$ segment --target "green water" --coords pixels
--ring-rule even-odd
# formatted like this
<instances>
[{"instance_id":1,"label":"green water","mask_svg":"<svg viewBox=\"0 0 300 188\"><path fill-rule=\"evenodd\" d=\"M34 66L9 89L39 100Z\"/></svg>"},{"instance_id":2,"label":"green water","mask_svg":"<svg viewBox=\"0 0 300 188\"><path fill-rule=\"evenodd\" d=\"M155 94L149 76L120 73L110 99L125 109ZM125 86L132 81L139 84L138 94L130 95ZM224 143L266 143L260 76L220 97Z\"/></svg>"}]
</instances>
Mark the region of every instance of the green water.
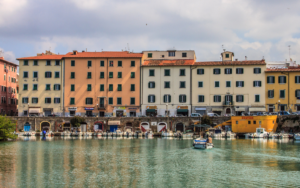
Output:
<instances>
[{"instance_id":1,"label":"green water","mask_svg":"<svg viewBox=\"0 0 300 188\"><path fill-rule=\"evenodd\" d=\"M166 139L155 138L151 139L67 139L55 138L43 140L39 138L28 141L0 142L0 187L75 187L300 187L300 142L291 141L255 140L214 140L215 148L210 150L196 150L192 148L192 140Z\"/></svg>"}]
</instances>

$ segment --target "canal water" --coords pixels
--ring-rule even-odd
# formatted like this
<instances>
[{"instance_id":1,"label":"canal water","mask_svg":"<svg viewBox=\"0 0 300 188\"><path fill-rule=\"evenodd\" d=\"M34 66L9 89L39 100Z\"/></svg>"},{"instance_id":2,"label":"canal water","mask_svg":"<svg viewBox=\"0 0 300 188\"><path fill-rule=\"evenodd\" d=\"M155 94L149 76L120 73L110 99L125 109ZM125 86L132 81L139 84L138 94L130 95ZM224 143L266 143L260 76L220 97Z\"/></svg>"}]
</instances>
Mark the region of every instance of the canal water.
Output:
<instances>
[{"instance_id":1,"label":"canal water","mask_svg":"<svg viewBox=\"0 0 300 188\"><path fill-rule=\"evenodd\" d=\"M251 140L246 139L224 140L213 140L215 148L210 150L196 150L192 148L192 140L166 139L156 138L150 139L68 139L54 138L43 140L39 138L27 140L22 140L11 142L0 142L0 187L26 187L30 188L41 187L116 187L245 187L300 187L300 142L279 140Z\"/></svg>"}]
</instances>

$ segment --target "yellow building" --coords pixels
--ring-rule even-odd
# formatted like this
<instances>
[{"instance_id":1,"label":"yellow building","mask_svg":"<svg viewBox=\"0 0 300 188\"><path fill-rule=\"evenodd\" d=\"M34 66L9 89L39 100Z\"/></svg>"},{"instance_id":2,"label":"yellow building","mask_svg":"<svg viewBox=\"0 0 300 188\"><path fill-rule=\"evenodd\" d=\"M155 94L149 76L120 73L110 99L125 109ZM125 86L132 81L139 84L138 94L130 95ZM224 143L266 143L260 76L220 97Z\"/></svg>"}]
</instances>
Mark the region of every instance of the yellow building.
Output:
<instances>
[{"instance_id":1,"label":"yellow building","mask_svg":"<svg viewBox=\"0 0 300 188\"><path fill-rule=\"evenodd\" d=\"M45 53L39 54L33 57L18 58L19 62L19 101L18 110L19 116L29 116L33 115L42 116L47 116L51 114L62 115L63 109L63 63L62 59L63 55L56 55L48 51Z\"/></svg>"},{"instance_id":2,"label":"yellow building","mask_svg":"<svg viewBox=\"0 0 300 188\"><path fill-rule=\"evenodd\" d=\"M294 67L282 68L272 68L266 69L265 73L266 91L265 89L266 103L266 111L269 112L287 111L292 112L300 111L300 66L292 66Z\"/></svg>"}]
</instances>

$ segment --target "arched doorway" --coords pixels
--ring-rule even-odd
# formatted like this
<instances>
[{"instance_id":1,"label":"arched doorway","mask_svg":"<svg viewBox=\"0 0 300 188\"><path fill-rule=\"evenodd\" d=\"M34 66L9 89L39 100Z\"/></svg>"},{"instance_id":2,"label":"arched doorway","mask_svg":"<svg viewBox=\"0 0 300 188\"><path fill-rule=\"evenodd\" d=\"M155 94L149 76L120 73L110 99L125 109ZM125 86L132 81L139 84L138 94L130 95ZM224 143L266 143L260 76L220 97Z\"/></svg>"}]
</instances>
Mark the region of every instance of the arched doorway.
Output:
<instances>
[{"instance_id":1,"label":"arched doorway","mask_svg":"<svg viewBox=\"0 0 300 188\"><path fill-rule=\"evenodd\" d=\"M145 132L150 129L150 126L149 122L141 122L140 127L140 129L144 132Z\"/></svg>"},{"instance_id":2,"label":"arched doorway","mask_svg":"<svg viewBox=\"0 0 300 188\"><path fill-rule=\"evenodd\" d=\"M94 131L99 131L103 130L103 122L100 121L96 121L94 124Z\"/></svg>"},{"instance_id":3,"label":"arched doorway","mask_svg":"<svg viewBox=\"0 0 300 188\"><path fill-rule=\"evenodd\" d=\"M27 132L25 131L30 131L31 127L32 126L28 123L30 122L26 122L24 125L24 131Z\"/></svg>"},{"instance_id":4,"label":"arched doorway","mask_svg":"<svg viewBox=\"0 0 300 188\"><path fill-rule=\"evenodd\" d=\"M161 132L167 129L167 123L165 122L159 122L157 126L157 132Z\"/></svg>"},{"instance_id":5,"label":"arched doorway","mask_svg":"<svg viewBox=\"0 0 300 188\"><path fill-rule=\"evenodd\" d=\"M226 109L226 114L231 114L231 109L229 108Z\"/></svg>"},{"instance_id":6,"label":"arched doorway","mask_svg":"<svg viewBox=\"0 0 300 188\"><path fill-rule=\"evenodd\" d=\"M134 131L132 129L132 123L131 122L127 122L125 126L125 130L123 131L127 131L129 128L130 131Z\"/></svg>"},{"instance_id":7,"label":"arched doorway","mask_svg":"<svg viewBox=\"0 0 300 188\"><path fill-rule=\"evenodd\" d=\"M184 132L184 124L182 123L177 123L175 129L175 131L179 131Z\"/></svg>"},{"instance_id":8,"label":"arched doorway","mask_svg":"<svg viewBox=\"0 0 300 188\"><path fill-rule=\"evenodd\" d=\"M50 131L51 129L51 124L48 122L41 122L40 127L41 127L41 131L45 131L43 130L47 131Z\"/></svg>"}]
</instances>

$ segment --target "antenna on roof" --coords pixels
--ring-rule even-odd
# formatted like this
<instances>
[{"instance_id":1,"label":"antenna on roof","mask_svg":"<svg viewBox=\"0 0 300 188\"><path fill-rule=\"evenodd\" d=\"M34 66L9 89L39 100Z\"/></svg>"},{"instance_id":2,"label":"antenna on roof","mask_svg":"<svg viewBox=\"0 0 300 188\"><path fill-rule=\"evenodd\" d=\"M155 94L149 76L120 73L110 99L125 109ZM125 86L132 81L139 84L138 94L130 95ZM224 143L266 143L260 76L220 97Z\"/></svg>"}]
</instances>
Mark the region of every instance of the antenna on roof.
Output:
<instances>
[{"instance_id":1,"label":"antenna on roof","mask_svg":"<svg viewBox=\"0 0 300 188\"><path fill-rule=\"evenodd\" d=\"M290 56L290 48L291 46L290 45L288 46L289 50L289 59L291 59Z\"/></svg>"},{"instance_id":2,"label":"antenna on roof","mask_svg":"<svg viewBox=\"0 0 300 188\"><path fill-rule=\"evenodd\" d=\"M128 42L127 45L128 51L130 51L129 44Z\"/></svg>"}]
</instances>

